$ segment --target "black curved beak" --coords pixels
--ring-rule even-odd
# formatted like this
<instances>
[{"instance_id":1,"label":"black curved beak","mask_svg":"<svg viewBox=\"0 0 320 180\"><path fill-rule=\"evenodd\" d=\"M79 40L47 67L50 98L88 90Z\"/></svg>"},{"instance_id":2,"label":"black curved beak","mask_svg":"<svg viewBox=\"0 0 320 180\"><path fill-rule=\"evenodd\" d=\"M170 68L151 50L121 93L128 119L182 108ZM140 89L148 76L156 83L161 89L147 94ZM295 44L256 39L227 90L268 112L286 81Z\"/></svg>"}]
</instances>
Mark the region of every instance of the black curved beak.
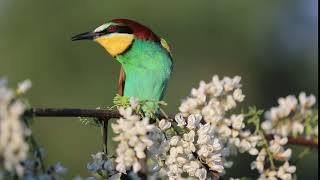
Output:
<instances>
[{"instance_id":1,"label":"black curved beak","mask_svg":"<svg viewBox=\"0 0 320 180\"><path fill-rule=\"evenodd\" d=\"M71 38L72 41L83 40L91 40L95 38L96 36L97 38L99 34L95 32L87 32L83 33L76 35Z\"/></svg>"}]
</instances>

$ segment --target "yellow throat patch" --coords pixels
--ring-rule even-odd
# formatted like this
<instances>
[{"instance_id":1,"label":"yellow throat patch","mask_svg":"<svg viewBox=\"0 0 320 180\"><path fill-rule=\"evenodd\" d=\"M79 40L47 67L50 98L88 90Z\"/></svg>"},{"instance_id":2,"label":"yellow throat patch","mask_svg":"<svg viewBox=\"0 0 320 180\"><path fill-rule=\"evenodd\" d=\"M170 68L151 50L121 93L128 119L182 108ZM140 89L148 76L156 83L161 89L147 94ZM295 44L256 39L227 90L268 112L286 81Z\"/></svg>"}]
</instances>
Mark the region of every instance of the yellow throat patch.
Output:
<instances>
[{"instance_id":1,"label":"yellow throat patch","mask_svg":"<svg viewBox=\"0 0 320 180\"><path fill-rule=\"evenodd\" d=\"M110 55L114 57L124 52L132 43L134 39L134 35L130 34L110 34L112 35L103 36L99 37L93 40L95 41L102 45Z\"/></svg>"}]
</instances>

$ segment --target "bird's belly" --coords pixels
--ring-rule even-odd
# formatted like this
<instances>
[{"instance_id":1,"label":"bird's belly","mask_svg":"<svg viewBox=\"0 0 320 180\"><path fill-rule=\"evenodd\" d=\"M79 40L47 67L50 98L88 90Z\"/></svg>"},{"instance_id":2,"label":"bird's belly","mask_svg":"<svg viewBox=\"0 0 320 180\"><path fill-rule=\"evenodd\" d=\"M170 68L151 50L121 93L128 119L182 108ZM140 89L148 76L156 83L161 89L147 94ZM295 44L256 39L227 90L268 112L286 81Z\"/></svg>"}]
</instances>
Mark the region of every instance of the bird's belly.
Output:
<instances>
[{"instance_id":1,"label":"bird's belly","mask_svg":"<svg viewBox=\"0 0 320 180\"><path fill-rule=\"evenodd\" d=\"M124 96L131 96L139 98L141 100L162 100L167 84L167 79L158 79L156 80L150 77L148 77L140 80L138 79L133 80L127 79L125 84L124 91Z\"/></svg>"}]
</instances>

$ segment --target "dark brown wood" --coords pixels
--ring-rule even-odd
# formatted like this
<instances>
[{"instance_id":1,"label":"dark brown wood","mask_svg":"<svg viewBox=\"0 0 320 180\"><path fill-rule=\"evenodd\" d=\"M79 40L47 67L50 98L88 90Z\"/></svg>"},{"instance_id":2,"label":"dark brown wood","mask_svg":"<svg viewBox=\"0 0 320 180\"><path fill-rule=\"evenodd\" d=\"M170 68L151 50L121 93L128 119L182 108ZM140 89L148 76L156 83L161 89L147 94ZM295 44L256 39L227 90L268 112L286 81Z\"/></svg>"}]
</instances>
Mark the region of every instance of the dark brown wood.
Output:
<instances>
[{"instance_id":1,"label":"dark brown wood","mask_svg":"<svg viewBox=\"0 0 320 180\"><path fill-rule=\"evenodd\" d=\"M288 139L288 144L295 145L306 146L310 148L314 148L318 149L318 142L314 142L316 141L312 139L307 139L303 137L293 137L289 136ZM265 135L268 141L272 140L274 135L270 134L266 135Z\"/></svg>"},{"instance_id":2,"label":"dark brown wood","mask_svg":"<svg viewBox=\"0 0 320 180\"><path fill-rule=\"evenodd\" d=\"M25 113L25 115L29 116L44 117L89 117L102 119L107 121L108 119L113 118L119 118L120 116L119 112L115 110L110 110L94 109L90 109L70 108L32 108Z\"/></svg>"},{"instance_id":3,"label":"dark brown wood","mask_svg":"<svg viewBox=\"0 0 320 180\"><path fill-rule=\"evenodd\" d=\"M102 119L103 121L107 121L111 118L119 118L120 116L119 112L116 110L112 110L92 109L68 108L33 108L31 109L24 114L28 116L43 117L88 117ZM303 137L288 137L288 143L291 144L295 145L306 146L312 148L317 148L318 150L318 142L317 142L312 139L307 139ZM266 135L266 139L271 140L273 136L273 135Z\"/></svg>"}]
</instances>

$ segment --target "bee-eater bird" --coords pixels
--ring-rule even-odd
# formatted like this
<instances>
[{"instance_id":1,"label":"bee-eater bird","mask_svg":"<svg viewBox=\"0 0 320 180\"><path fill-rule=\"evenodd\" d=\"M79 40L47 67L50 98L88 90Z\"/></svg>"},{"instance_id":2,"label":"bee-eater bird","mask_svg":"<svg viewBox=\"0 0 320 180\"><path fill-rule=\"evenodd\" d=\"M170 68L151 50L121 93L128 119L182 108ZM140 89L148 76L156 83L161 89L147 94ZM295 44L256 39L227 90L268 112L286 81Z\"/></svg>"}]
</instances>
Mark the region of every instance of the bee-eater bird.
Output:
<instances>
[{"instance_id":1,"label":"bee-eater bird","mask_svg":"<svg viewBox=\"0 0 320 180\"><path fill-rule=\"evenodd\" d=\"M159 101L163 99L168 81L171 75L173 63L171 57L170 49L166 41L158 36L147 27L131 20L125 19L113 19L91 31L77 35L71 38L73 41L78 40L92 40L98 43L113 57L121 64L119 83L119 96L136 97L140 100L154 100Z\"/></svg>"}]
</instances>

